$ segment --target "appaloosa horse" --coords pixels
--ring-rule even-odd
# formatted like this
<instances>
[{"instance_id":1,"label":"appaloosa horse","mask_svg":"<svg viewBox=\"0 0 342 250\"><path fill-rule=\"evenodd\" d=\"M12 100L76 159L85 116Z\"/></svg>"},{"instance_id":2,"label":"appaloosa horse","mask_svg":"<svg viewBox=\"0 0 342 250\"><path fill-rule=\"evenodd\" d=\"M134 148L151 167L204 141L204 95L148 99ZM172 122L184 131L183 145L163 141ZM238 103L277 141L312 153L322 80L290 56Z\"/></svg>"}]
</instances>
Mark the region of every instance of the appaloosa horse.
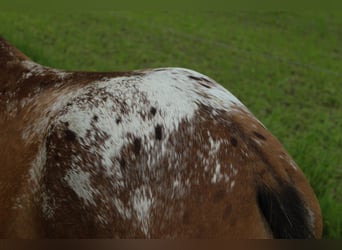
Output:
<instances>
[{"instance_id":1,"label":"appaloosa horse","mask_svg":"<svg viewBox=\"0 0 342 250\"><path fill-rule=\"evenodd\" d=\"M321 238L322 222L319 204L313 191L302 172L275 137L254 117L242 103L227 90L205 75L184 68L161 68L119 73L69 72L42 66L33 62L3 39L0 40L0 237L22 238L204 238Z\"/></svg>"}]
</instances>

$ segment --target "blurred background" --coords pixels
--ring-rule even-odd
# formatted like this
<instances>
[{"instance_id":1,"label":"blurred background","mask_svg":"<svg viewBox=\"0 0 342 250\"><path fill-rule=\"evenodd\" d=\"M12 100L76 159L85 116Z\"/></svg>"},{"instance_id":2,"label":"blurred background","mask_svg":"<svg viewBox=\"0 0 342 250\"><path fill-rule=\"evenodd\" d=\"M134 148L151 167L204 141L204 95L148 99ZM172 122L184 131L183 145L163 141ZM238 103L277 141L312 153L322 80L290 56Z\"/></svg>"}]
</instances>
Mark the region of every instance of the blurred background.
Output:
<instances>
[{"instance_id":1,"label":"blurred background","mask_svg":"<svg viewBox=\"0 0 342 250\"><path fill-rule=\"evenodd\" d=\"M317 195L323 212L324 224L324 239L342 239L342 12L326 13L248 12L118 12L32 13L0 12L0 34L36 62L48 66L70 70L93 71L125 71L137 69L174 66L193 69L209 76L221 84L241 100L283 144L307 176Z\"/></svg>"}]
</instances>

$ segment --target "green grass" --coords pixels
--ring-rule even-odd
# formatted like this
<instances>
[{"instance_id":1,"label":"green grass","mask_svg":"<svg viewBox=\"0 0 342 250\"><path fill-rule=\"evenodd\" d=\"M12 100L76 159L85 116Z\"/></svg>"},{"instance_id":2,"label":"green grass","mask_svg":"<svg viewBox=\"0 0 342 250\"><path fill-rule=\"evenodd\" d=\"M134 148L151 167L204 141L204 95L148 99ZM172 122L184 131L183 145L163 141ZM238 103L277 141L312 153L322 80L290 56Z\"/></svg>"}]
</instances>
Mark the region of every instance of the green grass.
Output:
<instances>
[{"instance_id":1,"label":"green grass","mask_svg":"<svg viewBox=\"0 0 342 250\"><path fill-rule=\"evenodd\" d=\"M187 67L208 75L222 84L240 99L268 128L281 141L304 171L319 198L324 218L324 238L335 239L342 238L342 95L342 13L312 13L206 12L199 13L189 12L119 12L57 13L42 14L38 13L0 13L0 34L10 41L34 60L44 65L72 70L105 71L125 71L135 69L170 66Z\"/></svg>"}]
</instances>

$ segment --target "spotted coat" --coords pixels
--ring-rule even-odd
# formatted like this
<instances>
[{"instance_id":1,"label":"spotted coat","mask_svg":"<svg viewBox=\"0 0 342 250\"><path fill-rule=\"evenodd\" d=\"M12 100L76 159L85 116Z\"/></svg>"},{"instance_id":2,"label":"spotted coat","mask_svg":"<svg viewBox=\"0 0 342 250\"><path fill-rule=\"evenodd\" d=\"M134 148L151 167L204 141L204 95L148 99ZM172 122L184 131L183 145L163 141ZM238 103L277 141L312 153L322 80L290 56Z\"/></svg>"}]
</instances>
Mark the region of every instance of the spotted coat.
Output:
<instances>
[{"instance_id":1,"label":"spotted coat","mask_svg":"<svg viewBox=\"0 0 342 250\"><path fill-rule=\"evenodd\" d=\"M0 236L20 238L104 238L309 238L321 236L321 215L318 202L308 182L300 169L278 141L249 111L236 97L209 77L188 69L178 68L160 68L117 73L69 72L42 66L33 62L0 37Z\"/></svg>"}]
</instances>

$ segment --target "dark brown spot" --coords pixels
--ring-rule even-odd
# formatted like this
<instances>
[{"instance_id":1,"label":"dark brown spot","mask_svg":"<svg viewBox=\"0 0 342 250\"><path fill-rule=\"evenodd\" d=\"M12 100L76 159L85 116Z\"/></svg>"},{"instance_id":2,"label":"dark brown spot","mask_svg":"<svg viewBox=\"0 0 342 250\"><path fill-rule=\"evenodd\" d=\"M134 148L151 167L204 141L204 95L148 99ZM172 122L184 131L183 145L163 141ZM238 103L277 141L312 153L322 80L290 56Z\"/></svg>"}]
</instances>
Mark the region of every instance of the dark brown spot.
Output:
<instances>
[{"instance_id":1,"label":"dark brown spot","mask_svg":"<svg viewBox=\"0 0 342 250\"><path fill-rule=\"evenodd\" d=\"M70 106L73 104L69 102L65 105Z\"/></svg>"},{"instance_id":2,"label":"dark brown spot","mask_svg":"<svg viewBox=\"0 0 342 250\"><path fill-rule=\"evenodd\" d=\"M121 168L125 168L126 166L126 161L122 158L120 158L119 161Z\"/></svg>"},{"instance_id":3,"label":"dark brown spot","mask_svg":"<svg viewBox=\"0 0 342 250\"><path fill-rule=\"evenodd\" d=\"M69 122L65 122L65 126L68 127L69 126Z\"/></svg>"},{"instance_id":4,"label":"dark brown spot","mask_svg":"<svg viewBox=\"0 0 342 250\"><path fill-rule=\"evenodd\" d=\"M238 142L236 138L235 137L231 137L231 141L230 139L232 145L235 147L238 145Z\"/></svg>"},{"instance_id":5,"label":"dark brown spot","mask_svg":"<svg viewBox=\"0 0 342 250\"><path fill-rule=\"evenodd\" d=\"M95 115L94 114L93 119L96 123L98 121L98 117L99 116Z\"/></svg>"},{"instance_id":6,"label":"dark brown spot","mask_svg":"<svg viewBox=\"0 0 342 250\"><path fill-rule=\"evenodd\" d=\"M210 83L210 81L206 80L208 79L192 76L187 76L191 79L194 80L201 85L207 88L211 88L210 86L202 82L204 81Z\"/></svg>"},{"instance_id":7,"label":"dark brown spot","mask_svg":"<svg viewBox=\"0 0 342 250\"><path fill-rule=\"evenodd\" d=\"M157 140L161 140L162 138L162 126L158 124L155 128L155 135Z\"/></svg>"},{"instance_id":8,"label":"dark brown spot","mask_svg":"<svg viewBox=\"0 0 342 250\"><path fill-rule=\"evenodd\" d=\"M224 220L228 219L232 211L232 206L233 205L229 204L225 207L225 209L223 213L223 220Z\"/></svg>"},{"instance_id":9,"label":"dark brown spot","mask_svg":"<svg viewBox=\"0 0 342 250\"><path fill-rule=\"evenodd\" d=\"M260 139L266 141L266 138L262 135L259 133L254 131L253 134Z\"/></svg>"},{"instance_id":10,"label":"dark brown spot","mask_svg":"<svg viewBox=\"0 0 342 250\"><path fill-rule=\"evenodd\" d=\"M156 72L161 71L165 71L167 69L163 68L157 68L159 69L154 69L152 70Z\"/></svg>"},{"instance_id":11,"label":"dark brown spot","mask_svg":"<svg viewBox=\"0 0 342 250\"><path fill-rule=\"evenodd\" d=\"M203 77L196 77L191 75L187 77L190 77L188 78L198 81L204 81L210 83L211 83L209 80Z\"/></svg>"},{"instance_id":12,"label":"dark brown spot","mask_svg":"<svg viewBox=\"0 0 342 250\"><path fill-rule=\"evenodd\" d=\"M222 200L223 200L224 196L225 198L226 191L223 189L221 189L217 191L213 196L213 202L216 203Z\"/></svg>"},{"instance_id":13,"label":"dark brown spot","mask_svg":"<svg viewBox=\"0 0 342 250\"><path fill-rule=\"evenodd\" d=\"M211 87L203 83L199 82L200 85L207 88L211 88Z\"/></svg>"},{"instance_id":14,"label":"dark brown spot","mask_svg":"<svg viewBox=\"0 0 342 250\"><path fill-rule=\"evenodd\" d=\"M150 111L153 116L155 116L156 112L156 108L155 107L151 107Z\"/></svg>"},{"instance_id":15,"label":"dark brown spot","mask_svg":"<svg viewBox=\"0 0 342 250\"><path fill-rule=\"evenodd\" d=\"M121 121L121 117L117 117L119 118L116 118L116 122L117 124L121 123L122 119Z\"/></svg>"},{"instance_id":16,"label":"dark brown spot","mask_svg":"<svg viewBox=\"0 0 342 250\"><path fill-rule=\"evenodd\" d=\"M138 155L139 155L141 147L141 138L135 138L133 142L134 148L134 150L133 148L135 154Z\"/></svg>"},{"instance_id":17,"label":"dark brown spot","mask_svg":"<svg viewBox=\"0 0 342 250\"><path fill-rule=\"evenodd\" d=\"M67 140L71 141L75 140L76 136L75 132L72 131L68 129L66 129L65 132L65 136Z\"/></svg>"},{"instance_id":18,"label":"dark brown spot","mask_svg":"<svg viewBox=\"0 0 342 250\"><path fill-rule=\"evenodd\" d=\"M240 219L236 216L230 216L228 222L229 220L229 224L232 228L233 227L238 223L238 219Z\"/></svg>"},{"instance_id":19,"label":"dark brown spot","mask_svg":"<svg viewBox=\"0 0 342 250\"><path fill-rule=\"evenodd\" d=\"M194 80L201 85L207 88L211 88L211 86L204 83L204 82L208 83L212 83L210 81L202 77L188 76L190 79Z\"/></svg>"},{"instance_id":20,"label":"dark brown spot","mask_svg":"<svg viewBox=\"0 0 342 250\"><path fill-rule=\"evenodd\" d=\"M190 215L189 211L185 211L182 218L184 224L189 224L190 222Z\"/></svg>"}]
</instances>

